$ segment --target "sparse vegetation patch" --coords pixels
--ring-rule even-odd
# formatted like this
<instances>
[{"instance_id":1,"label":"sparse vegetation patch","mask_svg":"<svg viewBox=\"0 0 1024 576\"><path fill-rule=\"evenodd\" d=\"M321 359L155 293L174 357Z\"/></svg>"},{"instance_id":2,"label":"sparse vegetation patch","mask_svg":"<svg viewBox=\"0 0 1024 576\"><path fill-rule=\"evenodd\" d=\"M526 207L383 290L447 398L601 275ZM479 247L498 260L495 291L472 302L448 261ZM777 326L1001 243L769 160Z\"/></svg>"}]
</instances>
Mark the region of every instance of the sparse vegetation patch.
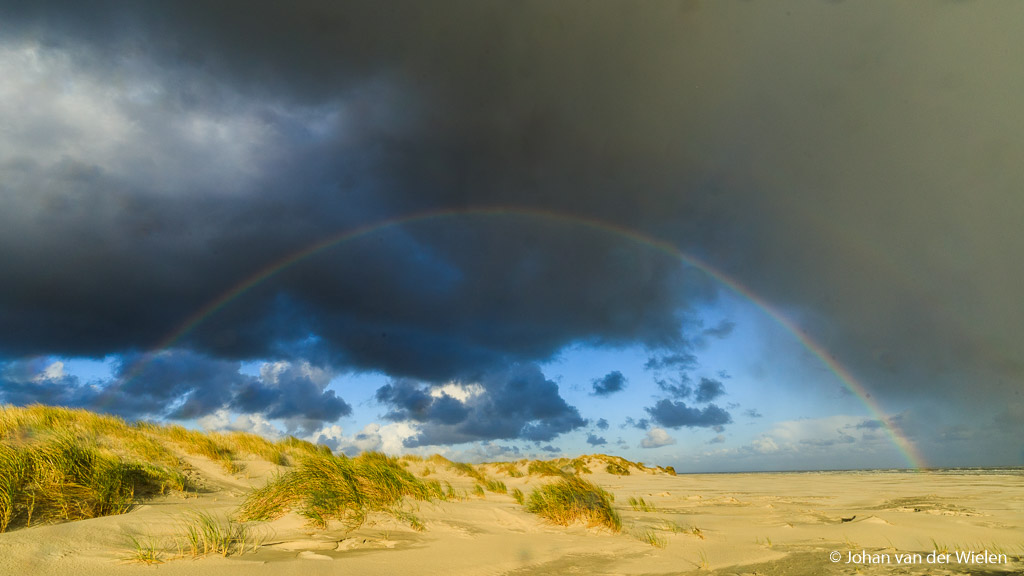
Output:
<instances>
[{"instance_id":1,"label":"sparse vegetation patch","mask_svg":"<svg viewBox=\"0 0 1024 576\"><path fill-rule=\"evenodd\" d=\"M385 511L400 518L397 508L406 496L420 501L446 497L438 482L423 482L402 467L397 459L376 452L369 452L352 459L321 454L312 454L303 459L298 468L269 481L264 487L254 490L240 508L239 517L243 521L276 519L291 509L306 517L313 526L326 527L330 520L341 521L353 529L362 524L368 511Z\"/></svg>"},{"instance_id":2,"label":"sparse vegetation patch","mask_svg":"<svg viewBox=\"0 0 1024 576\"><path fill-rule=\"evenodd\" d=\"M531 492L526 503L526 509L556 524L567 526L580 521L590 526L604 526L615 532L621 531L621 519L612 507L613 495L592 483L575 476L570 476L540 487Z\"/></svg>"}]
</instances>

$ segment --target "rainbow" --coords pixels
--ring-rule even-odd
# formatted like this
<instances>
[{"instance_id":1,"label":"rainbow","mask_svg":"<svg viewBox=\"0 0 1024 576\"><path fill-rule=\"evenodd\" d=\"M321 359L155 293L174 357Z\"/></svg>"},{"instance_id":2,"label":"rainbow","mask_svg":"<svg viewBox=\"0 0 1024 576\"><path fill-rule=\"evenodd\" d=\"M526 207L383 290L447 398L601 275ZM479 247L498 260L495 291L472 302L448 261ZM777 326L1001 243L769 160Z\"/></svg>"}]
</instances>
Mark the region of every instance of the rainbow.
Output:
<instances>
[{"instance_id":1,"label":"rainbow","mask_svg":"<svg viewBox=\"0 0 1024 576\"><path fill-rule=\"evenodd\" d=\"M236 299L264 281L296 264L330 248L382 230L432 220L462 217L515 217L569 224L612 234L659 251L707 274L736 294L754 304L773 320L797 338L800 343L823 363L884 427L896 447L914 470L926 469L925 462L915 446L890 419L858 380L823 348L790 320L753 292L726 274L698 257L683 252L673 245L629 228L594 218L528 208L504 206L500 207L453 209L421 212L378 221L332 235L289 255L276 260L246 278L196 311L145 354L122 376L122 382L136 377L148 360L173 345L187 333Z\"/></svg>"}]
</instances>

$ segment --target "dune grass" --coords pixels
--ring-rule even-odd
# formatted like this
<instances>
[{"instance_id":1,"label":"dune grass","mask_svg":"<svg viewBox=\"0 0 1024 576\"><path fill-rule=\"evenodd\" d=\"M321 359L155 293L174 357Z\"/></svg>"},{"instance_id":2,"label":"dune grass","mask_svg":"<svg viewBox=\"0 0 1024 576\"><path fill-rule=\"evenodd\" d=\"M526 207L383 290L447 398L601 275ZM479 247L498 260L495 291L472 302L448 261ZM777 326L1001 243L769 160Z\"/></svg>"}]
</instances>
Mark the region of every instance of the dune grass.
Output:
<instances>
[{"instance_id":1,"label":"dune grass","mask_svg":"<svg viewBox=\"0 0 1024 576\"><path fill-rule=\"evenodd\" d=\"M511 494L515 501L521 505L523 505L525 500L524 494L518 487L512 490Z\"/></svg>"},{"instance_id":2,"label":"dune grass","mask_svg":"<svg viewBox=\"0 0 1024 576\"><path fill-rule=\"evenodd\" d=\"M512 478L519 478L524 476L524 474L516 463L509 462L499 464L499 471L503 473Z\"/></svg>"},{"instance_id":3,"label":"dune grass","mask_svg":"<svg viewBox=\"0 0 1024 576\"><path fill-rule=\"evenodd\" d=\"M125 559L131 561L137 562L150 565L163 563L163 551L152 538L146 538L127 533L127 537L131 545L131 554Z\"/></svg>"},{"instance_id":4,"label":"dune grass","mask_svg":"<svg viewBox=\"0 0 1024 576\"><path fill-rule=\"evenodd\" d=\"M204 433L180 427L143 422L130 423L118 417L81 410L39 405L20 407L0 405L0 531L43 522L66 521L123 513L141 498L170 490L184 491L189 488L185 470L188 466L176 455L183 452L213 459L229 472L237 471L236 459L246 453L278 465L312 454L330 454L328 448L290 437L276 443L245 432Z\"/></svg>"},{"instance_id":5,"label":"dune grass","mask_svg":"<svg viewBox=\"0 0 1024 576\"><path fill-rule=\"evenodd\" d=\"M129 553L124 560L151 565L164 563L166 557L175 558L183 558L189 556L196 558L213 554L222 556L239 555L248 552L256 552L264 541L266 533L251 525L201 511L191 511L180 521L178 533L160 539L150 536L126 533L129 546Z\"/></svg>"},{"instance_id":6,"label":"dune grass","mask_svg":"<svg viewBox=\"0 0 1024 576\"><path fill-rule=\"evenodd\" d=\"M603 526L615 532L621 531L621 520L618 514L612 507L613 495L594 484L576 476L569 476L552 483L544 485L532 491L526 503L526 510L538 515L556 524L567 526L580 521L590 526Z\"/></svg>"},{"instance_id":7,"label":"dune grass","mask_svg":"<svg viewBox=\"0 0 1024 576\"><path fill-rule=\"evenodd\" d=\"M123 513L129 509L139 494L165 492L168 488L182 490L187 486L184 475L179 471L156 465L123 459L101 448L94 442L65 433L56 433L28 442L0 443L0 533L21 524L29 527L33 523L76 520Z\"/></svg>"},{"instance_id":8,"label":"dune grass","mask_svg":"<svg viewBox=\"0 0 1024 576\"><path fill-rule=\"evenodd\" d=\"M634 511L651 512L656 511L654 505L647 502L642 498L630 497L628 502Z\"/></svg>"},{"instance_id":9,"label":"dune grass","mask_svg":"<svg viewBox=\"0 0 1024 576\"><path fill-rule=\"evenodd\" d=\"M552 461L531 461L528 466L527 471L528 475L545 477L549 476L562 477L570 476Z\"/></svg>"},{"instance_id":10,"label":"dune grass","mask_svg":"<svg viewBox=\"0 0 1024 576\"><path fill-rule=\"evenodd\" d=\"M606 465L605 470L610 474L623 476L626 475L630 475L630 471L627 467L615 462L611 462Z\"/></svg>"},{"instance_id":11,"label":"dune grass","mask_svg":"<svg viewBox=\"0 0 1024 576\"><path fill-rule=\"evenodd\" d=\"M241 554L245 552L247 543L255 550L259 545L259 538L249 524L234 521L229 518L219 518L205 512L195 511L182 525L182 531L187 549L194 558L211 554L218 554L226 557L234 553Z\"/></svg>"},{"instance_id":12,"label":"dune grass","mask_svg":"<svg viewBox=\"0 0 1024 576\"><path fill-rule=\"evenodd\" d=\"M652 547L663 548L667 547L667 539L661 536L655 531L650 528L636 534L636 537L641 541L651 545Z\"/></svg>"},{"instance_id":13,"label":"dune grass","mask_svg":"<svg viewBox=\"0 0 1024 576\"><path fill-rule=\"evenodd\" d=\"M507 487L504 482L498 480L488 479L484 485L487 490L494 493L498 493L503 494L507 493Z\"/></svg>"},{"instance_id":14,"label":"dune grass","mask_svg":"<svg viewBox=\"0 0 1024 576\"><path fill-rule=\"evenodd\" d=\"M362 525L368 512L378 511L387 512L400 519L409 520L409 516L399 512L398 507L406 496L418 500L445 499L445 494L438 482L423 482L402 467L398 459L374 452L367 452L355 458L312 453L302 460L297 468L271 480L264 486L253 491L241 506L238 517L243 521L276 519L291 509L304 517L314 526L323 528L332 520L340 521L352 529Z\"/></svg>"}]
</instances>

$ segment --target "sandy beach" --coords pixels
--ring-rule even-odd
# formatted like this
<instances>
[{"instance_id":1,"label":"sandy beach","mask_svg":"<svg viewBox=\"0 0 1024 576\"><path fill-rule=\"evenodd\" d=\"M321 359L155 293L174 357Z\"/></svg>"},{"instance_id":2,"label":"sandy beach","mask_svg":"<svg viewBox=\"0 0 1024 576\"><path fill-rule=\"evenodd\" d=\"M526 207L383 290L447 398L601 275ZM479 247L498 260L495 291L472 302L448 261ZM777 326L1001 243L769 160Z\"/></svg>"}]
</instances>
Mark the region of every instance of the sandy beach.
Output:
<instances>
[{"instance_id":1,"label":"sandy beach","mask_svg":"<svg viewBox=\"0 0 1024 576\"><path fill-rule=\"evenodd\" d=\"M175 492L145 500L125 514L76 521L16 528L0 535L0 573L41 575L240 574L266 575L367 574L479 575L580 574L634 575L679 574L1024 574L1024 476L1020 470L973 472L831 472L676 475L661 469L631 467L628 475L607 474L600 459L584 460L591 471L580 475L614 494L614 507L621 517L621 532L599 527L554 525L525 510L511 495L516 488L526 493L555 479L533 475L509 476L507 465L484 464L475 469L507 485L507 493L474 494L475 480L455 469L420 460L403 460L403 467L418 476L450 483L459 498L404 504L422 522L421 531L392 515L372 512L358 529L350 531L336 521L317 529L293 511L271 522L253 523L242 554L193 556L182 550L182 524L198 510L224 520L235 513L249 491L287 469L255 458L238 462L238 472L231 474L204 457L184 456L195 491ZM155 552L157 563L140 563L130 536ZM956 553L990 553L958 564Z\"/></svg>"}]
</instances>

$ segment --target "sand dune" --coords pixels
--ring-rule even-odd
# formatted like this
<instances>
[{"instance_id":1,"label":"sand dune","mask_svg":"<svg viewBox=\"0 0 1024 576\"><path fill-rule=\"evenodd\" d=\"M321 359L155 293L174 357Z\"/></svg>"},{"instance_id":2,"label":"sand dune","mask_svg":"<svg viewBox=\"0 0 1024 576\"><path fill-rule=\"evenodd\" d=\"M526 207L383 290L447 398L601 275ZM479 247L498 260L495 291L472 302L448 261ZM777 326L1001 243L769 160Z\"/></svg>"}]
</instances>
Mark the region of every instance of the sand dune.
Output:
<instances>
[{"instance_id":1,"label":"sand dune","mask_svg":"<svg viewBox=\"0 0 1024 576\"><path fill-rule=\"evenodd\" d=\"M244 553L228 557L179 555L175 542L190 511L204 511L223 518L235 511L250 488L261 485L278 468L256 459L244 461L240 472L231 475L209 460L187 456L202 483L198 492L158 496L121 515L17 529L0 535L0 574L303 574L443 574L447 576L505 574L842 574L851 573L874 574L1021 573L1024 569L1024 479L1019 475L986 475L880 472L679 475L633 469L629 476L612 475L600 470L596 461L586 477L613 493L623 528L619 534L600 528L554 526L529 513L508 494L471 495L475 479L435 465L430 477L449 482L464 499L411 504L426 530L418 531L405 522L383 513L373 514L353 532L334 522L324 529L313 528L295 513L255 526L260 542L251 542ZM852 565L829 562L829 551L875 553L930 552L937 548L1004 551L1008 562L985 565L885 564ZM481 466L482 474L525 492L553 478L507 476L495 466ZM126 534L159 547L161 564L150 566L130 560L135 552ZM630 497L643 499L652 511L636 511L628 503ZM426 466L412 461L408 469L416 474Z\"/></svg>"},{"instance_id":2,"label":"sand dune","mask_svg":"<svg viewBox=\"0 0 1024 576\"><path fill-rule=\"evenodd\" d=\"M4 460L0 465L0 498L7 531L0 534L0 574L59 575L222 575L413 574L449 576L559 574L640 575L675 574L1024 574L1024 471L866 472L772 473L684 475L600 455L554 461L464 465L436 458L367 456L340 461L314 445L288 440L273 444L251 436L201 436L179 429L127 424L119 420L59 409L5 409L0 428ZM17 452L52 459L64 437L89 447L94 463L127 462L147 454L167 465L146 474L178 488L136 495L126 513L68 521L83 514L58 508L79 504L43 493L43 480L26 481L11 470ZM256 489L297 476L312 461L362 472L354 481L361 499L383 485L404 478L411 488L396 497L384 494L376 506L368 500L346 517L320 516L311 503L293 499L265 514L266 521L228 522L244 518ZM593 486L595 492L576 496L593 510L604 507L589 523L556 524L526 509L540 487L558 483L586 486ZM216 527L248 530L226 538L228 554L191 549L187 535L201 514ZM86 489L52 480L49 490L86 495ZM39 500L47 498L51 509L40 521ZM21 492L10 496L20 481Z\"/></svg>"}]
</instances>

